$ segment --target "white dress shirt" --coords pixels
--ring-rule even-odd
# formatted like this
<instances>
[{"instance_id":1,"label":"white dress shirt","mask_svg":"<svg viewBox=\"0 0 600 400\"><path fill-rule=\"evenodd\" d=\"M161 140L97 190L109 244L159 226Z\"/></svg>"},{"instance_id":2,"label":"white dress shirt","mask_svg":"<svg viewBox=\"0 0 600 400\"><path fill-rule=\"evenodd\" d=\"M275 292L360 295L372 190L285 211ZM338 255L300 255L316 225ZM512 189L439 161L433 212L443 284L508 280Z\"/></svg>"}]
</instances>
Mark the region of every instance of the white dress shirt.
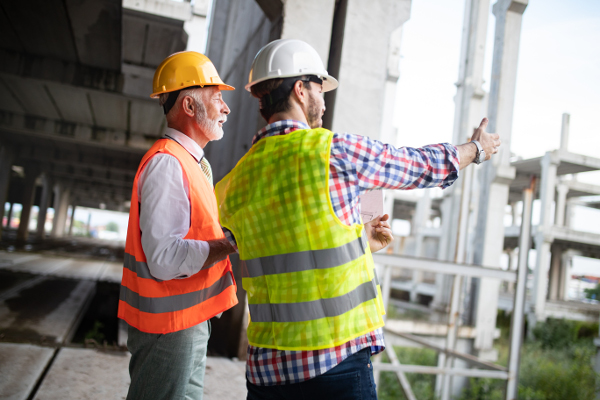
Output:
<instances>
[{"instance_id":1,"label":"white dress shirt","mask_svg":"<svg viewBox=\"0 0 600 400\"><path fill-rule=\"evenodd\" d=\"M191 206L188 181L184 174L180 163L173 155L159 153L150 158L138 181L138 197L140 204L140 223L142 248L146 257L149 270L154 277L161 280L180 279L194 275L202 268L209 254L209 246L206 241L183 239L188 233L190 226L190 214ZM168 128L163 138L171 139L177 142L199 162L204 156L204 151L196 142L181 132L174 129Z\"/></svg>"}]
</instances>

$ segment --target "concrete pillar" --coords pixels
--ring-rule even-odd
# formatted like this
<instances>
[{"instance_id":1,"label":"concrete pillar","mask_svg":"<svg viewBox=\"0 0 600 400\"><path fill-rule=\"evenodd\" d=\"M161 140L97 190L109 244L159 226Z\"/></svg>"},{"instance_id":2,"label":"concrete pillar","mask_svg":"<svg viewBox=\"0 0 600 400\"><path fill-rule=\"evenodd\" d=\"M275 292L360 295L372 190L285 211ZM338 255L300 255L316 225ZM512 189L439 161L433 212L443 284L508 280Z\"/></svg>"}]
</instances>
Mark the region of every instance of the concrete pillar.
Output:
<instances>
[{"instance_id":1,"label":"concrete pillar","mask_svg":"<svg viewBox=\"0 0 600 400\"><path fill-rule=\"evenodd\" d=\"M559 226L564 226L565 223L567 196L569 189L566 184L559 183L556 187L557 196L556 199L555 216L555 220L554 225Z\"/></svg>"},{"instance_id":2,"label":"concrete pillar","mask_svg":"<svg viewBox=\"0 0 600 400\"><path fill-rule=\"evenodd\" d=\"M346 132L369 136L376 139L382 139L384 111L389 104L384 104L386 100L386 83L388 79L397 80L397 66L398 54L390 54L390 49L397 53L399 46L393 42L399 40L400 34L397 30L407 21L410 15L411 0L382 0L375 2L368 0L340 0L337 5L332 37L330 57L328 64L329 72L338 78L341 84L338 89L326 95L326 105L329 109L328 117L324 120L325 126L330 128L335 132ZM388 64L393 64L391 69Z\"/></svg>"},{"instance_id":3,"label":"concrete pillar","mask_svg":"<svg viewBox=\"0 0 600 400\"><path fill-rule=\"evenodd\" d=\"M552 239L549 231L553 225L551 209L555 194L557 168L559 161L554 152L547 152L542 160L540 195L541 201L541 211L540 220L535 238L537 255L531 299L531 309L528 317L531 329L536 322L545 320L545 305L548 287L548 275L550 264Z\"/></svg>"},{"instance_id":4,"label":"concrete pillar","mask_svg":"<svg viewBox=\"0 0 600 400\"><path fill-rule=\"evenodd\" d=\"M518 202L512 202L511 204L512 222L512 226L518 226L517 221L518 223L519 217Z\"/></svg>"},{"instance_id":5,"label":"concrete pillar","mask_svg":"<svg viewBox=\"0 0 600 400\"><path fill-rule=\"evenodd\" d=\"M74 218L76 209L76 204L73 204L72 207L70 225L69 223L68 236L70 237L72 236L72 232L75 220Z\"/></svg>"},{"instance_id":6,"label":"concrete pillar","mask_svg":"<svg viewBox=\"0 0 600 400\"><path fill-rule=\"evenodd\" d=\"M4 216L4 206L7 200L8 196L8 191L10 180L12 168L13 156L14 153L11 148L5 145L0 145L0 221L2 221ZM2 234L2 225L0 222L0 239ZM11 211L12 209L12 203L11 205ZM10 215L8 219L10 220Z\"/></svg>"},{"instance_id":7,"label":"concrete pillar","mask_svg":"<svg viewBox=\"0 0 600 400\"><path fill-rule=\"evenodd\" d=\"M562 285L562 259L563 249L555 245L551 247L551 258L549 278L549 300L559 300L559 295L560 289Z\"/></svg>"},{"instance_id":8,"label":"concrete pillar","mask_svg":"<svg viewBox=\"0 0 600 400\"><path fill-rule=\"evenodd\" d=\"M436 283L436 291L430 306L434 310L439 312L441 317L444 321L448 318L446 314L449 309L451 294L453 278L452 276L444 274L437 274L435 279ZM441 214L441 235L438 250L438 259L445 261L448 261L448 249L452 228L451 224L447 223L447 219L451 219L451 207L452 205L451 196L443 200L440 208Z\"/></svg>"},{"instance_id":9,"label":"concrete pillar","mask_svg":"<svg viewBox=\"0 0 600 400\"><path fill-rule=\"evenodd\" d=\"M561 265L562 267L560 272L561 274L561 280L559 288L558 299L564 301L568 299L568 291L571 280L571 274L573 259L573 257L581 255L581 251L570 249L563 252L562 256Z\"/></svg>"},{"instance_id":10,"label":"concrete pillar","mask_svg":"<svg viewBox=\"0 0 600 400\"><path fill-rule=\"evenodd\" d=\"M562 116L561 137L560 149L564 151L568 151L569 132L570 124L570 114L566 113L563 113Z\"/></svg>"},{"instance_id":11,"label":"concrete pillar","mask_svg":"<svg viewBox=\"0 0 600 400\"><path fill-rule=\"evenodd\" d=\"M53 222L53 226L51 236L54 238L59 238L64 237L67 217L68 208L70 199L70 188L63 183L58 183L55 187L55 195L54 208L55 212Z\"/></svg>"},{"instance_id":12,"label":"concrete pillar","mask_svg":"<svg viewBox=\"0 0 600 400\"><path fill-rule=\"evenodd\" d=\"M17 233L17 241L22 242L26 241L29 233L28 228L31 213L31 209L33 204L36 186L36 181L41 171L39 166L35 164L31 164L24 167L25 177L25 182L24 191L22 194L22 207L20 222Z\"/></svg>"},{"instance_id":13,"label":"concrete pillar","mask_svg":"<svg viewBox=\"0 0 600 400\"><path fill-rule=\"evenodd\" d=\"M513 249L508 249L506 252L508 256L508 269L512 271L516 271L518 267L519 253L520 249L511 248ZM505 288L507 292L513 292L515 287L515 283L513 282L504 282Z\"/></svg>"},{"instance_id":14,"label":"concrete pillar","mask_svg":"<svg viewBox=\"0 0 600 400\"><path fill-rule=\"evenodd\" d=\"M42 178L42 193L39 208L37 226L36 235L39 240L43 240L45 236L45 223L47 214L47 210L50 204L51 199L52 195L53 182L51 178L45 173Z\"/></svg>"},{"instance_id":15,"label":"concrete pillar","mask_svg":"<svg viewBox=\"0 0 600 400\"><path fill-rule=\"evenodd\" d=\"M496 20L495 38L488 110L489 125L487 131L499 133L503 144L498 154L481 168L481 186L474 258L476 264L492 267L499 267L504 241L504 208L508 200L509 185L516 171L510 166L510 149L519 47L522 17L529 0L500 0L492 7ZM475 302L477 307L475 315L476 334L475 347L480 357L493 359L496 355L493 346L493 335L495 328L499 290L499 281L490 279L480 279Z\"/></svg>"}]
</instances>

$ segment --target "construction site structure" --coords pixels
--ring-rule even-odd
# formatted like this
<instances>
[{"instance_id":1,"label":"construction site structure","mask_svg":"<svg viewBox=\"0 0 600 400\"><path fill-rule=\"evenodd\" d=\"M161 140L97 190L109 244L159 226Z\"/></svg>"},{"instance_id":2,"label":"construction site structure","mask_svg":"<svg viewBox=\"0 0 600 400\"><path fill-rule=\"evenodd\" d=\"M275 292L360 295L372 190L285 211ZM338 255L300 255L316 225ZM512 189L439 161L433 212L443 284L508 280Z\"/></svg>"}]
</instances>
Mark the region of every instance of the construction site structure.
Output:
<instances>
[{"instance_id":1,"label":"construction site structure","mask_svg":"<svg viewBox=\"0 0 600 400\"><path fill-rule=\"evenodd\" d=\"M439 198L431 188L418 199L399 192L386 192L385 208L393 218L411 221L411 235L396 240L389 253L375 255L387 306L414 309L428 316L424 321L387 320L388 351L395 344L425 346L440 352L437 367L401 365L390 350L391 364L376 363L376 371L395 370L408 398L414 398L403 372L437 374L436 393L445 400L460 392L469 377L487 377L507 380L507 399L515 399L520 347L526 319L530 327L549 317L598 320L599 305L568 300L571 259L576 256L599 258L600 235L573 230L569 223L570 210L577 206L598 207L600 203L586 200L586 196L600 195L600 188L577 181L574 174L600 169L600 160L568 152L569 116L564 114L561 147L538 158L518 161L510 151L521 25L529 0L465 0L463 29L452 143L465 143L484 116L489 117L488 131L500 133L503 145L490 162L463 170L458 181ZM50 207L55 211L51 237L70 237L76 206L127 211L133 179L142 156L165 129L165 119L156 103L148 98L155 67L169 54L204 43L199 35L207 23L209 1L133 0L77 3L54 0L40 2L34 14L24 2L10 2L3 8L13 23L2 25L8 40L0 44L0 141L0 202L11 204L6 217L10 224L13 204L22 204L19 228L14 233L19 242L45 238L45 214ZM222 94L232 111L225 126L225 139L206 146L206 157L211 161L215 182L225 176L248 150L253 136L263 125L256 100L243 90L252 61L258 50L273 39L301 39L315 48L341 87L325 95L324 126L336 132L351 132L401 146L403 132L398 133L392 124L404 22L410 19L411 0L213 0L206 51L224 80L238 89ZM213 324L214 350L230 357L245 357L244 331L247 317L244 290L238 285L239 304ZM509 367L496 366L495 339L500 335L495 323L498 308L513 312ZM485 49L490 5L496 20L489 94L483 90ZM542 202L539 225L531 226L534 199ZM29 221L33 205L38 206L38 225L30 238ZM536 264L530 266L528 255L531 246L536 249ZM504 226L509 205L513 224ZM503 256L509 259L507 270L501 268ZM405 295L404 301L392 297L391 293ZM240 268L234 268L237 280L241 283Z\"/></svg>"}]
</instances>

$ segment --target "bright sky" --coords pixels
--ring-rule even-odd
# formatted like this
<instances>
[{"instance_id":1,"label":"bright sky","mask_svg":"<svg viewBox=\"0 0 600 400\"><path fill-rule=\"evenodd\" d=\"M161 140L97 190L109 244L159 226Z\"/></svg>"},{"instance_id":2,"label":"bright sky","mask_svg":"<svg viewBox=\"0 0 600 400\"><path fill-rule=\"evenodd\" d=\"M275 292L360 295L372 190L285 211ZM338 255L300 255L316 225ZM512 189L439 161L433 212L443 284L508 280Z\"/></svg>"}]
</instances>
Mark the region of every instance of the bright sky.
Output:
<instances>
[{"instance_id":1,"label":"bright sky","mask_svg":"<svg viewBox=\"0 0 600 400\"><path fill-rule=\"evenodd\" d=\"M559 147L562 112L571 113L570 151L600 157L600 134L595 118L600 112L600 10L600 0L531 0L523 16L511 151L525 158L536 157ZM401 53L400 76L396 106L395 124L399 130L399 145L415 146L452 140L455 86L457 80L465 0L413 0L410 20L404 26ZM495 18L491 12L492 0L490 6L484 77L488 77L484 88L488 90L491 71Z\"/></svg>"}]
</instances>

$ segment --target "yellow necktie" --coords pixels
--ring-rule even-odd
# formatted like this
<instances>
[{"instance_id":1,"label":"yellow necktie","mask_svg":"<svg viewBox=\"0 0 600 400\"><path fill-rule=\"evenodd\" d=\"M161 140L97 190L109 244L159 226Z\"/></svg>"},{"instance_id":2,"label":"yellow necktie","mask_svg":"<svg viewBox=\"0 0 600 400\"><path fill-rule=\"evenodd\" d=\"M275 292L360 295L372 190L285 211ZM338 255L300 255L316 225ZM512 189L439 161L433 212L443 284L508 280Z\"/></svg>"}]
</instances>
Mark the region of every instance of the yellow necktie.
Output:
<instances>
[{"instance_id":1,"label":"yellow necktie","mask_svg":"<svg viewBox=\"0 0 600 400\"><path fill-rule=\"evenodd\" d=\"M208 180L211 186L213 186L212 170L210 164L206 158L207 157L203 157L200 162L200 165L203 173L204 173Z\"/></svg>"}]
</instances>

